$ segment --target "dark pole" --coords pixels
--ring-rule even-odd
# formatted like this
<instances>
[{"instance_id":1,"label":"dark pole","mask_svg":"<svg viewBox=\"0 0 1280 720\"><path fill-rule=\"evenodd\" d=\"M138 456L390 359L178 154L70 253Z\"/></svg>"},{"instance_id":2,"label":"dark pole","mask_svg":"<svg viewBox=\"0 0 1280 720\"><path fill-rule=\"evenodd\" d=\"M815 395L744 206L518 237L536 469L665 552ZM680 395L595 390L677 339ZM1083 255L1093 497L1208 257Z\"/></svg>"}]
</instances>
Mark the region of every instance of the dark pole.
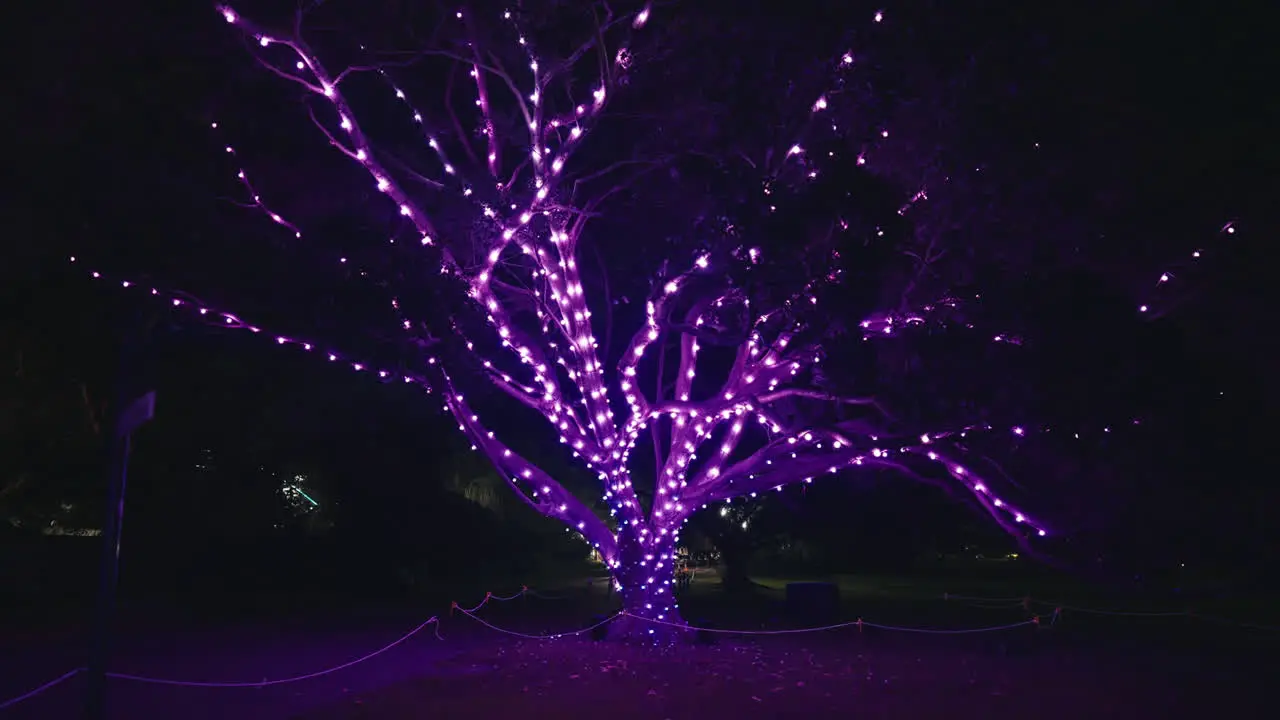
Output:
<instances>
[{"instance_id":1,"label":"dark pole","mask_svg":"<svg viewBox=\"0 0 1280 720\"><path fill-rule=\"evenodd\" d=\"M99 587L93 624L85 704L85 720L104 720L106 708L106 670L111 644L111 627L115 609L124 505L132 432L152 417L154 406L154 391L132 398L134 376L142 342L131 334L124 343L114 419L108 440L110 444L108 472L109 491L102 538Z\"/></svg>"}]
</instances>

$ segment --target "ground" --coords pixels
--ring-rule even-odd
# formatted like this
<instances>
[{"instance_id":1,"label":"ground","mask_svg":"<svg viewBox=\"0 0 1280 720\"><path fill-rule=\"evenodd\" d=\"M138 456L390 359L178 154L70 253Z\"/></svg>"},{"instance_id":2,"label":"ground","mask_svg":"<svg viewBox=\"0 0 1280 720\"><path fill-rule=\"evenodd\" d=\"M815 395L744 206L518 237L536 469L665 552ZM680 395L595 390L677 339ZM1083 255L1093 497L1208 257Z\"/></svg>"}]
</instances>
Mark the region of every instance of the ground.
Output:
<instances>
[{"instance_id":1,"label":"ground","mask_svg":"<svg viewBox=\"0 0 1280 720\"><path fill-rule=\"evenodd\" d=\"M497 717L578 717L602 712L612 720L737 717L874 718L1201 718L1226 711L1234 718L1263 717L1267 677L1274 677L1277 636L1180 617L1095 616L1066 610L1054 628L1029 626L969 635L933 635L854 627L820 633L742 637L722 634L714 645L694 645L666 651L595 642L586 636L534 641L505 634L441 607L440 640L430 629L375 658L327 676L265 688L195 688L111 681L112 719L152 717L322 720ZM373 608L332 613L293 613L268 619L223 621L149 614L126 620L112 668L120 673L199 680L251 680L303 674L348 661L389 643L421 621L423 612ZM941 600L928 584L897 583L927 589L895 596L882 590L894 582L845 582L846 616L912 627L977 627L1025 621L1029 614L1018 605L980 606ZM0 630L0 701L79 664L84 652L74 631L30 626ZM476 613L497 627L534 634L581 627L608 605L598 582L589 594L584 585L559 590L567 599L491 602ZM701 576L684 603L690 620L711 617L719 628L784 629L821 620L787 614L780 592L764 592L762 601L727 604L717 599L714 576ZM0 718L54 720L79 716L79 678L5 712ZM879 597L857 597L859 588L880 588Z\"/></svg>"},{"instance_id":2,"label":"ground","mask_svg":"<svg viewBox=\"0 0 1280 720\"><path fill-rule=\"evenodd\" d=\"M346 720L358 718L497 717L507 712L530 717L572 717L588 708L608 708L607 717L618 719L737 717L806 718L1064 718L1201 717L1212 707L1211 699L1173 682L1172 666L1138 672L1117 657L1103 663L1094 655L1013 656L939 648L868 648L846 633L844 647L817 646L793 639L692 648L667 656L635 648L617 649L588 641L520 642L464 653L443 664L451 673L405 682L358 701L306 715L309 720Z\"/></svg>"}]
</instances>

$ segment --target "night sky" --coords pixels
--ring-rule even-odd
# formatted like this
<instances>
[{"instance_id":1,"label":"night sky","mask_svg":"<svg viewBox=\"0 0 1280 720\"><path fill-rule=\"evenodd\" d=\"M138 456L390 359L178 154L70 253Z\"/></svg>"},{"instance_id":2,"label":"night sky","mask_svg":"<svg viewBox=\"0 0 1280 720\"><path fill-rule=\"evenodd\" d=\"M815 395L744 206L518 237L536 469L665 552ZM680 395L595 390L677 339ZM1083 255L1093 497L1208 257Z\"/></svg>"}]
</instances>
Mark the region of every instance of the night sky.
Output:
<instances>
[{"instance_id":1,"label":"night sky","mask_svg":"<svg viewBox=\"0 0 1280 720\"><path fill-rule=\"evenodd\" d=\"M1264 20L1229 7L1124 2L1097 12L1070 4L934 3L889 12L904 42L884 52L887 84L934 89L955 99L943 120L913 124L921 144L937 143L951 167L988 167L989 180L957 179L959 203L993 202L978 217L983 241L1004 259L973 283L989 293L995 316L1018 323L1028 342L1025 373L1044 421L1096 428L1141 417L1144 429L1051 455L1060 476L1065 452L1087 480L1052 479L1025 453L1009 460L1034 491L1039 481L1087 530L1127 543L1138 533L1113 527L1143 516L1163 541L1194 535L1181 549L1206 556L1265 546L1276 491L1263 449L1274 426L1274 342L1268 312L1275 299L1265 247L1274 236L1278 158L1271 132L1280 122ZM12 386L5 427L23 429L25 459L53 474L92 474L94 441L85 435L81 383L99 406L113 396L124 337L144 337L128 360L128 386L159 388L160 415L142 440L139 462L156 474L190 465L209 447L236 466L307 467L336 478L331 492L371 517L384 507L389 523L412 525L415 505L464 450L433 397L347 374L244 333L221 331L89 279L65 260L73 253L118 276L183 290L276 327L412 364L370 330L370 291L316 259L356 239L380 238L394 220L365 190L354 190L304 115L290 108L299 92L256 67L236 36L202 3L73 3L57 0L32 5L13 33L6 115L13 119L6 154L19 179L5 201L7 237L0 260L0 365ZM697 17L724 17L746 37L777 37L781 53L840 52L841 26L865 22L866 8L818 2L782 23L772 3L707 4ZM242 195L219 139L208 132L213 119L244 139L241 162L261 169L261 188L316 227L302 248L261 217L227 202ZM189 514L206 502L231 524L254 515L231 489L172 487L140 480L137 503ZM329 0L319 32L403 41L405 33L376 34L376 14L402 19L407 4L386 1L364 15ZM1166 318L1139 324L1133 312L1161 272L1174 267L1182 288ZM956 387L997 383L1001 366L950 362L944 353L938 375ZM1108 487L1122 487L1116 507L1086 508ZM54 492L92 498L95 485L77 480ZM1193 269L1178 260L1199 246L1207 258ZM1214 239L1229 220L1239 229L1228 245ZM240 11L268 18L279 8L243 6ZM75 452L47 459L61 441ZM637 92L655 92L640 77ZM655 93L635 106L661 102Z\"/></svg>"}]
</instances>

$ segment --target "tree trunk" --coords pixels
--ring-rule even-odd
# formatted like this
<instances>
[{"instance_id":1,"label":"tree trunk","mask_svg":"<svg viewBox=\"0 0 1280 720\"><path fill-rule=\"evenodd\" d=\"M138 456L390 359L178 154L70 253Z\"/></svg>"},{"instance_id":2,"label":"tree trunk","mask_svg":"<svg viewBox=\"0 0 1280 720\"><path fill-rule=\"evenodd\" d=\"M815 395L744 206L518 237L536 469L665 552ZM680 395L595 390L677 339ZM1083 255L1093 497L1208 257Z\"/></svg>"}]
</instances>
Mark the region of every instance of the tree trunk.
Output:
<instances>
[{"instance_id":1,"label":"tree trunk","mask_svg":"<svg viewBox=\"0 0 1280 720\"><path fill-rule=\"evenodd\" d=\"M674 576L676 544L671 534L650 528L627 528L618 535L618 566L612 570L614 579L621 587L622 613L610 626L610 638L650 642L677 642L692 638L680 613L676 597Z\"/></svg>"}]
</instances>

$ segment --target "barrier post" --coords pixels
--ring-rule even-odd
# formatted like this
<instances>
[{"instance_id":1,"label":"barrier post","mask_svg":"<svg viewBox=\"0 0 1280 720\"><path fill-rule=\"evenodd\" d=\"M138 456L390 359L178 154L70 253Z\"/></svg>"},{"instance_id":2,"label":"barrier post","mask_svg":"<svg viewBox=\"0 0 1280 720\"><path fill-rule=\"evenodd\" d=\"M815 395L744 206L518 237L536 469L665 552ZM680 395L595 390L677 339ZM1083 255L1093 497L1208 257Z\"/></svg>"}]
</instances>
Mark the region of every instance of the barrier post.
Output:
<instances>
[{"instance_id":1,"label":"barrier post","mask_svg":"<svg viewBox=\"0 0 1280 720\"><path fill-rule=\"evenodd\" d=\"M124 506L132 434L154 416L155 392L151 391L139 397L132 397L148 329L139 321L123 339L116 394L115 414L109 439L108 494L100 557L99 582L88 665L84 713L85 720L104 720L106 713L106 668L110 652L112 619L115 611Z\"/></svg>"}]
</instances>

